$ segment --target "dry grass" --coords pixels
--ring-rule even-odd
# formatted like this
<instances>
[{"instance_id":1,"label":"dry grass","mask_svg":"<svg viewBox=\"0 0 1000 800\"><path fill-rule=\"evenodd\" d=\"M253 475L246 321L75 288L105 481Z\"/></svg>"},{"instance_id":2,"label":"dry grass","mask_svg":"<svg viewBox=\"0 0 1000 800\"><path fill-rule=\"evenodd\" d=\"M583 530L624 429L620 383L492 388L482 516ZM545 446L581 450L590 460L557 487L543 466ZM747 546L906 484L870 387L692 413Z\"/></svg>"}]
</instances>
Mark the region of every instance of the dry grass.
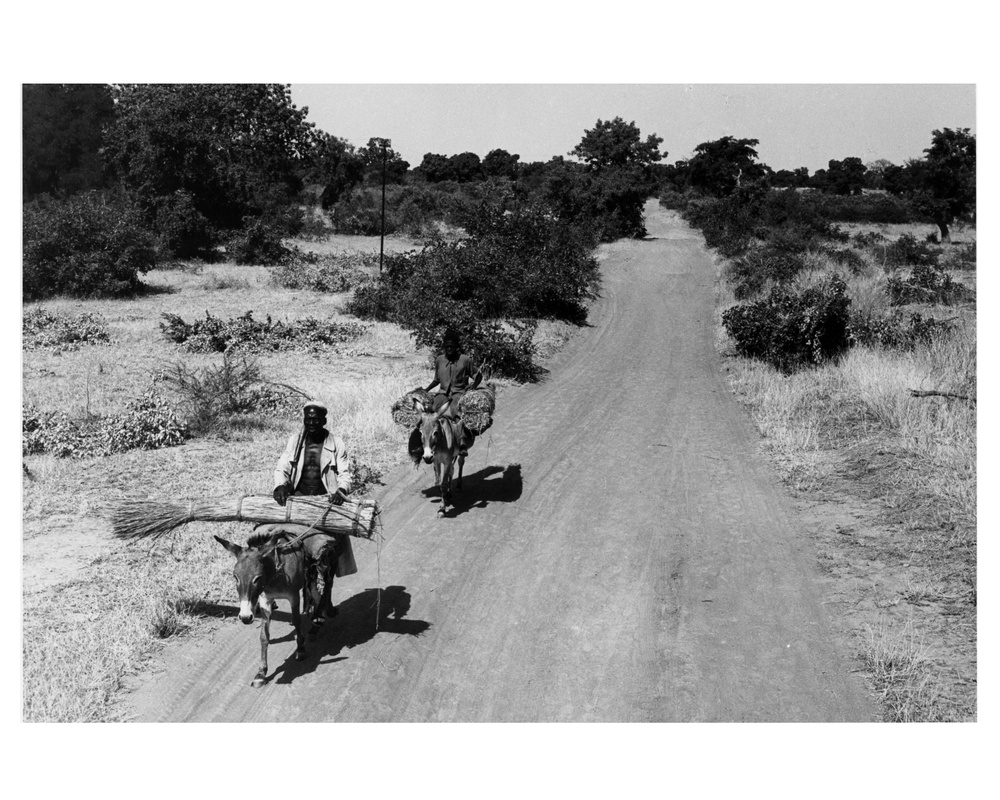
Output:
<instances>
[{"instance_id":1,"label":"dry grass","mask_svg":"<svg viewBox=\"0 0 1000 800\"><path fill-rule=\"evenodd\" d=\"M235 605L231 558L211 537L214 533L239 542L250 532L247 524L193 522L155 545L119 542L91 511L101 503L126 496L173 500L271 492L274 463L299 420L292 414L287 419L267 419L221 438L194 440L176 448L129 452L104 458L60 459L44 455L25 457L22 522L25 559L23 594L23 718L27 721L107 721L119 718L115 699L164 639L198 632ZM345 296L289 290L271 285L267 268L219 264L187 266L155 272L147 277L155 292L131 301L55 299L42 305L55 314L97 313L108 322L113 342L57 355L42 350L23 353L23 399L44 409L61 408L72 416L115 413L144 388L162 365L181 358L190 369L219 362L221 356L180 353L159 331L160 315L166 311L190 320L206 312L225 319L253 311L255 317L293 320L308 316L342 322ZM317 355L300 352L261 355L256 359L266 379L295 386L328 403L330 426L346 441L351 456L382 473L406 461L406 443L391 418L390 406L402 393L430 381L429 353L415 348L412 335L394 325L378 323L345 351ZM47 548L63 553L63 534L79 534L83 524L96 530L92 556L81 550L82 574L47 556ZM326 243L305 242L307 248L371 249L371 237L334 237ZM569 335L543 323L540 341L553 352ZM44 579L35 587L30 564L44 564ZM415 245L399 238L386 241L387 252Z\"/></svg>"},{"instance_id":2,"label":"dry grass","mask_svg":"<svg viewBox=\"0 0 1000 800\"><path fill-rule=\"evenodd\" d=\"M974 307L919 310L955 318L955 332L909 352L856 347L838 362L786 376L761 363L734 357L726 359L734 393L750 407L765 449L773 457L791 487L813 500L849 495L875 505L879 533L864 537L832 536L824 545L837 550L844 580L874 586L896 570L903 574L916 565L927 572L921 591L910 585L898 595L916 615L905 626L874 623L859 611L846 624L868 630L864 656L871 682L886 707L886 719L902 721L967 719L975 715L976 525L976 324ZM888 310L882 269L874 267L846 278L853 308L882 317ZM847 273L819 255L796 281L800 289L835 270ZM930 668L920 637L932 640L937 664L952 664L952 668ZM733 348L718 318L717 341L720 352L732 356ZM729 288L719 286L717 313L735 303ZM970 398L914 397L910 389L953 393ZM886 226L890 238L914 231L916 226ZM975 229L965 229L957 234L974 239ZM885 226L843 226L881 230Z\"/></svg>"}]
</instances>

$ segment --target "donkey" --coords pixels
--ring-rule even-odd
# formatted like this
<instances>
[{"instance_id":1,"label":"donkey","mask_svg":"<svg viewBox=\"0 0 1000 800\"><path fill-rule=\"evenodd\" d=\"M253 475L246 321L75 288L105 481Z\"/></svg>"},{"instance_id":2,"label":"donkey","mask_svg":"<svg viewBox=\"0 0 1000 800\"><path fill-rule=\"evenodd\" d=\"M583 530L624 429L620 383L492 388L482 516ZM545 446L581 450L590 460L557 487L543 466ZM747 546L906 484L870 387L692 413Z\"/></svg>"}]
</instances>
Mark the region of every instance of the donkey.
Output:
<instances>
[{"instance_id":1,"label":"donkey","mask_svg":"<svg viewBox=\"0 0 1000 800\"><path fill-rule=\"evenodd\" d=\"M279 548L290 541L290 536L285 532L273 533L269 531L252 535L244 548L217 536L213 537L236 558L234 572L240 601L239 620L249 626L257 615L261 617L260 632L261 656L259 669L251 684L256 689L267 682L267 655L271 614L275 607L274 601L280 599L287 600L291 607L292 624L295 631L296 645L295 660L303 660L306 656L304 641L303 617L300 613L300 593L304 588L315 595L315 587L306 587L305 555L301 546L283 554Z\"/></svg>"},{"instance_id":2,"label":"donkey","mask_svg":"<svg viewBox=\"0 0 1000 800\"><path fill-rule=\"evenodd\" d=\"M441 488L442 505L438 512L443 515L452 504L452 489L462 490L462 475L465 458L459 447L462 424L460 420L452 420L446 416L452 401L450 400L436 412L417 398L413 398L414 409L420 412L421 418L418 428L423 453L417 456L418 451L414 448L415 461L420 456L426 464L434 464L435 485ZM456 461L458 466L457 479L452 478ZM471 446L471 435L469 435L469 446Z\"/></svg>"}]
</instances>

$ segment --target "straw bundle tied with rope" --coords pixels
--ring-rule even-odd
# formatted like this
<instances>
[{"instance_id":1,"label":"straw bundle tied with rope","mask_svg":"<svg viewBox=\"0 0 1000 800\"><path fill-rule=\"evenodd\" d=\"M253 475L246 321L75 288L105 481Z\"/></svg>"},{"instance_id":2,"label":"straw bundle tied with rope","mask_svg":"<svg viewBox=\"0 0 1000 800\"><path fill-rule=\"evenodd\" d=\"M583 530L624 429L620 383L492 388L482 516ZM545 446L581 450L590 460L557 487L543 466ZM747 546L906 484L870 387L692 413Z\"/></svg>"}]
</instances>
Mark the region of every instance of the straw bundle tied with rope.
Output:
<instances>
[{"instance_id":1,"label":"straw bundle tied with rope","mask_svg":"<svg viewBox=\"0 0 1000 800\"><path fill-rule=\"evenodd\" d=\"M412 429L417 425L420 419L420 412L414 408L413 399L415 398L428 409L432 401L429 392L421 388L417 388L406 393L393 404L391 412L394 423L403 427Z\"/></svg>"},{"instance_id":2,"label":"straw bundle tied with rope","mask_svg":"<svg viewBox=\"0 0 1000 800\"><path fill-rule=\"evenodd\" d=\"M373 539L378 515L378 505L371 499L354 500L348 499L340 506L332 505L326 496L293 496L288 498L285 506L280 506L269 496L247 496L236 498L211 499L186 502L162 502L146 500L123 500L111 507L108 514L114 535L122 539L158 538L191 521L242 521L262 523L291 523L311 526L319 532L346 534L360 538Z\"/></svg>"},{"instance_id":3,"label":"straw bundle tied with rope","mask_svg":"<svg viewBox=\"0 0 1000 800\"><path fill-rule=\"evenodd\" d=\"M463 422L467 428L477 435L490 426L495 409L496 385L489 383L485 387L467 391L459 402L458 412Z\"/></svg>"}]
</instances>

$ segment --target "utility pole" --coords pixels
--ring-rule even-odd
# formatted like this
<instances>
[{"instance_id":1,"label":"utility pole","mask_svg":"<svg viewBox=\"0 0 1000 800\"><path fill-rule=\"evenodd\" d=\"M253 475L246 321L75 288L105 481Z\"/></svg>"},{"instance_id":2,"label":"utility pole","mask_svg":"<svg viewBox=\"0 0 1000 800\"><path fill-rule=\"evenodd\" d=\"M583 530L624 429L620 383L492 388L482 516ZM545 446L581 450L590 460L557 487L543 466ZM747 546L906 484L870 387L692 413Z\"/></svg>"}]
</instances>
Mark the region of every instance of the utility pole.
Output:
<instances>
[{"instance_id":1,"label":"utility pole","mask_svg":"<svg viewBox=\"0 0 1000 800\"><path fill-rule=\"evenodd\" d=\"M382 149L382 188L381 211L380 261L379 272L380 276L382 275L384 255L385 214L386 180L386 170L387 150L391 145L391 140L383 138L376 139Z\"/></svg>"}]
</instances>

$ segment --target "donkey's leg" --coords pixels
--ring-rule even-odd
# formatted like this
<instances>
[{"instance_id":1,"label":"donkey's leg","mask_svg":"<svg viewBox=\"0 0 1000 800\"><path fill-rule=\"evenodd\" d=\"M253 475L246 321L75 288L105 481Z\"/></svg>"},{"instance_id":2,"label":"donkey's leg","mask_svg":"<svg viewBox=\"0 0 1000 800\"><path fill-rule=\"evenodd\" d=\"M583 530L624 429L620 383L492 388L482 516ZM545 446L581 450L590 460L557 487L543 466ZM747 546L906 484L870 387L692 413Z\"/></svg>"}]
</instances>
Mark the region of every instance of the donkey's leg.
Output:
<instances>
[{"instance_id":1,"label":"donkey's leg","mask_svg":"<svg viewBox=\"0 0 1000 800\"><path fill-rule=\"evenodd\" d=\"M260 603L259 612L261 617L260 628L260 639L261 651L260 666L256 675L253 680L251 685L255 688L259 688L266 683L267 669L267 653L269 641L270 603Z\"/></svg>"},{"instance_id":2,"label":"donkey's leg","mask_svg":"<svg viewBox=\"0 0 1000 800\"><path fill-rule=\"evenodd\" d=\"M303 627L303 615L300 614L300 605L298 592L294 592L290 599L292 624L295 632L296 646L295 658L300 661L306 659L305 641Z\"/></svg>"},{"instance_id":3,"label":"donkey's leg","mask_svg":"<svg viewBox=\"0 0 1000 800\"><path fill-rule=\"evenodd\" d=\"M452 488L453 464L452 459L446 456L442 459L441 468L442 504L439 513L445 512L448 507L452 505Z\"/></svg>"},{"instance_id":4,"label":"donkey's leg","mask_svg":"<svg viewBox=\"0 0 1000 800\"><path fill-rule=\"evenodd\" d=\"M463 479L462 481L464 463L466 456L459 454L458 459L458 475L456 485L456 489L461 490L463 487Z\"/></svg>"}]
</instances>

